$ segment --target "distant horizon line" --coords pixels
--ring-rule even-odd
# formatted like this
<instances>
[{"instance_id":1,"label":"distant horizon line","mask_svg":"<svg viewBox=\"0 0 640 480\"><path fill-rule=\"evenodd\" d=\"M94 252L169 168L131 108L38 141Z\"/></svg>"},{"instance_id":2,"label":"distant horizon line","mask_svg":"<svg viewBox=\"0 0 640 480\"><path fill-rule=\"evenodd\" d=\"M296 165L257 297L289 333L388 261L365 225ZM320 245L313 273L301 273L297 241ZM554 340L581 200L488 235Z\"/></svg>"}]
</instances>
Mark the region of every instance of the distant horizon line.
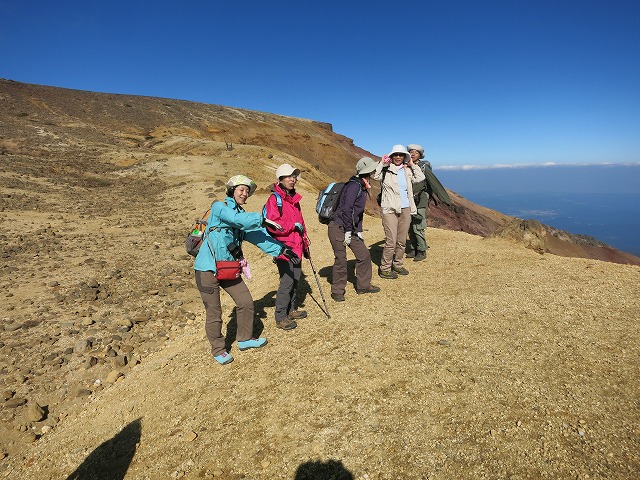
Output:
<instances>
[{"instance_id":1,"label":"distant horizon line","mask_svg":"<svg viewBox=\"0 0 640 480\"><path fill-rule=\"evenodd\" d=\"M502 169L534 168L553 167L587 167L594 166L617 167L640 167L640 162L621 162L617 163L613 162L579 163L569 163L547 162L542 163L488 164L443 165L439 166L433 166L433 170L479 170Z\"/></svg>"}]
</instances>

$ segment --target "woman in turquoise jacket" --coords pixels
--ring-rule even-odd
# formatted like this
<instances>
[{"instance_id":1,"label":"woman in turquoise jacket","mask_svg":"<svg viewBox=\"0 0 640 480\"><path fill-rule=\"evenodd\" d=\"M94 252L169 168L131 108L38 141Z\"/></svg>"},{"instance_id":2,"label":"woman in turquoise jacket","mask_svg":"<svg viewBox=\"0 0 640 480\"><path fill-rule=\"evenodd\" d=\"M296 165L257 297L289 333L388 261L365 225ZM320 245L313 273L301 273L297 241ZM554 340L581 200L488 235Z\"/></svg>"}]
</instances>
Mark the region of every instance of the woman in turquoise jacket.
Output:
<instances>
[{"instance_id":1,"label":"woman in turquoise jacket","mask_svg":"<svg viewBox=\"0 0 640 480\"><path fill-rule=\"evenodd\" d=\"M231 280L220 280L216 278L216 261L242 260L242 242L246 240L255 245L267 254L274 257L295 255L293 251L271 237L263 226L267 224L274 229L281 229L279 225L266 219L259 212L245 212L242 207L256 189L256 183L242 175L236 175L227 182L227 196L224 202L217 201L212 204L205 234L194 264L196 283L206 310L205 332L211 345L211 352L215 360L223 365L233 362L233 357L225 350L225 339L222 333L222 312L220 298L220 287L232 297L236 305L237 331L236 337L239 350L262 347L267 344L267 338L253 338L254 305L252 297L242 277Z\"/></svg>"}]
</instances>

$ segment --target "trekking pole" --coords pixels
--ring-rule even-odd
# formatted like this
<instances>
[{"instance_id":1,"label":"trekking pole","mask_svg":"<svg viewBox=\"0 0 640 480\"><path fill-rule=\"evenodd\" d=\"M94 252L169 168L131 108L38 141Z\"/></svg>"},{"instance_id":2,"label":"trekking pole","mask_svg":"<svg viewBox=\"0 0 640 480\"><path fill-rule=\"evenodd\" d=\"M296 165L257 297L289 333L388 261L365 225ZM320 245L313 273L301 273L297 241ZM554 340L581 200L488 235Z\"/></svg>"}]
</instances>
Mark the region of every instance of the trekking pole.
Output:
<instances>
[{"instance_id":1,"label":"trekking pole","mask_svg":"<svg viewBox=\"0 0 640 480\"><path fill-rule=\"evenodd\" d=\"M319 277L316 271L312 260L309 246L310 242L307 236L305 235L307 242L307 246L308 258L318 287L320 295L324 305L325 313L329 319L331 318L327 304L321 288Z\"/></svg>"}]
</instances>

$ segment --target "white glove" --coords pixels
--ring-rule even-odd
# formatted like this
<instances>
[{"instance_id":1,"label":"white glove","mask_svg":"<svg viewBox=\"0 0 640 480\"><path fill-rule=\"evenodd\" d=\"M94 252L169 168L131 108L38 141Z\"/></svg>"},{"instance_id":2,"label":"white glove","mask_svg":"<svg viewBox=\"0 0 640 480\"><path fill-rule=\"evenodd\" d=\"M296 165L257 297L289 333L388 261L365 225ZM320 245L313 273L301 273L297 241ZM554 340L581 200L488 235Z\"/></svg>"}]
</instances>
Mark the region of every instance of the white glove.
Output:
<instances>
[{"instance_id":1,"label":"white glove","mask_svg":"<svg viewBox=\"0 0 640 480\"><path fill-rule=\"evenodd\" d=\"M264 219L263 217L263 225L275 229L279 231L284 231L283 227L279 224L265 217Z\"/></svg>"},{"instance_id":2,"label":"white glove","mask_svg":"<svg viewBox=\"0 0 640 480\"><path fill-rule=\"evenodd\" d=\"M359 239L363 241L364 241L362 232L357 232L356 234Z\"/></svg>"},{"instance_id":3,"label":"white glove","mask_svg":"<svg viewBox=\"0 0 640 480\"><path fill-rule=\"evenodd\" d=\"M344 237L343 245L348 246L351 242L352 232L348 231L350 232L345 232Z\"/></svg>"}]
</instances>

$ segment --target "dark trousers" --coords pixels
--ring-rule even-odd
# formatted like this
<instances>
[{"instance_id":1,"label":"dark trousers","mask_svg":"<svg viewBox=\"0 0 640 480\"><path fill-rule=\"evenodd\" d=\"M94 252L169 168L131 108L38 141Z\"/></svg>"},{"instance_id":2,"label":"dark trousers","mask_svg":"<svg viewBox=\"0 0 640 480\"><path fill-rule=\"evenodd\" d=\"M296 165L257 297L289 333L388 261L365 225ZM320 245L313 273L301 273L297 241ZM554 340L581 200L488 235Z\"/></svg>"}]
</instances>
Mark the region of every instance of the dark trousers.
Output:
<instances>
[{"instance_id":1,"label":"dark trousers","mask_svg":"<svg viewBox=\"0 0 640 480\"><path fill-rule=\"evenodd\" d=\"M426 207L417 208L417 214L412 217L409 232L409 239L410 241L406 248L406 252L409 253L425 252L427 248L427 244L425 235L426 223Z\"/></svg>"},{"instance_id":2,"label":"dark trousers","mask_svg":"<svg viewBox=\"0 0 640 480\"><path fill-rule=\"evenodd\" d=\"M278 268L280 279L279 287L276 295L275 320L278 322L285 320L291 311L297 310L296 297L297 287L301 277L301 264L294 265L291 261L279 259L277 259L276 264Z\"/></svg>"},{"instance_id":3,"label":"dark trousers","mask_svg":"<svg viewBox=\"0 0 640 480\"><path fill-rule=\"evenodd\" d=\"M337 225L332 221L328 227L328 235L334 254L334 264L332 270L332 282L331 293L343 295L345 292L348 276L347 265L346 247L343 243L344 239L344 232L342 228ZM364 241L353 234L349 247L355 256L356 260L356 289L367 289L371 286L372 268L370 253Z\"/></svg>"},{"instance_id":4,"label":"dark trousers","mask_svg":"<svg viewBox=\"0 0 640 480\"><path fill-rule=\"evenodd\" d=\"M222 333L222 313L220 297L220 288L224 289L231 297L236 305L237 331L236 337L237 341L243 341L251 339L253 335L254 311L254 305L252 297L242 278L231 280L217 280L214 273L210 271L195 271L196 283L206 310L205 332L211 345L211 352L214 357L225 352L225 339Z\"/></svg>"}]
</instances>

